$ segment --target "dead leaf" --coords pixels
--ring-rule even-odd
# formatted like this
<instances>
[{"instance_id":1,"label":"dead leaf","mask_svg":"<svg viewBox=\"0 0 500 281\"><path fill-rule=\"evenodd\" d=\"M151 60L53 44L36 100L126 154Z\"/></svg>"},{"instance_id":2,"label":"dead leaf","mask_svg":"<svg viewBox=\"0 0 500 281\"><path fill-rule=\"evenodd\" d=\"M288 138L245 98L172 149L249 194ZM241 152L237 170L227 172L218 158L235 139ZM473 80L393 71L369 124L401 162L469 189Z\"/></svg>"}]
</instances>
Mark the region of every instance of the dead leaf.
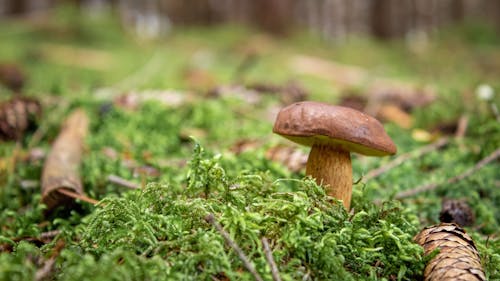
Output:
<instances>
[{"instance_id":1,"label":"dead leaf","mask_svg":"<svg viewBox=\"0 0 500 281\"><path fill-rule=\"evenodd\" d=\"M149 177L157 177L161 176L161 174L159 170L151 166L149 166L145 165L147 166L142 166L134 168L133 171L133 176L136 177L144 176Z\"/></svg>"},{"instance_id":2,"label":"dead leaf","mask_svg":"<svg viewBox=\"0 0 500 281\"><path fill-rule=\"evenodd\" d=\"M246 103L250 105L254 105L259 103L262 99L261 95L256 91L248 88L242 85L221 85L208 92L208 96L213 97L234 97L240 99Z\"/></svg>"},{"instance_id":3,"label":"dead leaf","mask_svg":"<svg viewBox=\"0 0 500 281\"><path fill-rule=\"evenodd\" d=\"M342 96L339 102L339 106L342 106L351 108L355 109L359 111L364 111L365 108L368 102L366 97L359 94L347 94Z\"/></svg>"},{"instance_id":4,"label":"dead leaf","mask_svg":"<svg viewBox=\"0 0 500 281\"><path fill-rule=\"evenodd\" d=\"M183 74L183 78L186 84L188 89L198 92L202 92L204 93L208 91L216 86L216 78L211 73L203 69L190 67L185 70Z\"/></svg>"},{"instance_id":5,"label":"dead leaf","mask_svg":"<svg viewBox=\"0 0 500 281\"><path fill-rule=\"evenodd\" d=\"M422 142L429 142L433 140L434 138L434 136L430 133L428 131L421 129L417 128L412 130L412 137L415 141Z\"/></svg>"},{"instance_id":6,"label":"dead leaf","mask_svg":"<svg viewBox=\"0 0 500 281\"><path fill-rule=\"evenodd\" d=\"M388 105L383 105L379 110L376 115L377 118L382 120L383 121L389 121L394 123L398 125L399 127L407 129L411 128L413 123L413 118L409 114L402 110L397 106L392 104L386 104Z\"/></svg>"},{"instance_id":7,"label":"dead leaf","mask_svg":"<svg viewBox=\"0 0 500 281\"><path fill-rule=\"evenodd\" d=\"M265 155L267 159L273 161L278 162L284 165L293 172L298 172L302 170L306 167L308 156L308 154L297 148L283 145L278 145L267 150Z\"/></svg>"},{"instance_id":8,"label":"dead leaf","mask_svg":"<svg viewBox=\"0 0 500 281\"><path fill-rule=\"evenodd\" d=\"M289 81L283 85L272 84L268 83L257 83L248 85L247 88L254 90L261 94L266 93L272 93L277 94L282 104L288 105L293 103L306 100L308 98L309 94L303 87L299 82L293 81Z\"/></svg>"},{"instance_id":9,"label":"dead leaf","mask_svg":"<svg viewBox=\"0 0 500 281\"><path fill-rule=\"evenodd\" d=\"M179 139L183 142L190 142L192 136L193 137L197 139L202 139L206 137L208 135L207 134L206 130L199 128L189 127L185 127L183 128L182 128L179 134Z\"/></svg>"},{"instance_id":10,"label":"dead leaf","mask_svg":"<svg viewBox=\"0 0 500 281\"><path fill-rule=\"evenodd\" d=\"M236 155L238 155L242 153L256 149L262 145L262 141L258 140L244 139L242 139L233 144L229 149L232 152Z\"/></svg>"},{"instance_id":11,"label":"dead leaf","mask_svg":"<svg viewBox=\"0 0 500 281\"><path fill-rule=\"evenodd\" d=\"M145 90L143 91L131 91L116 97L114 100L114 104L118 107L130 110L135 110L145 102L152 101L158 102L168 107L178 107L187 103L191 101L193 97L190 92L185 92L173 90Z\"/></svg>"}]
</instances>

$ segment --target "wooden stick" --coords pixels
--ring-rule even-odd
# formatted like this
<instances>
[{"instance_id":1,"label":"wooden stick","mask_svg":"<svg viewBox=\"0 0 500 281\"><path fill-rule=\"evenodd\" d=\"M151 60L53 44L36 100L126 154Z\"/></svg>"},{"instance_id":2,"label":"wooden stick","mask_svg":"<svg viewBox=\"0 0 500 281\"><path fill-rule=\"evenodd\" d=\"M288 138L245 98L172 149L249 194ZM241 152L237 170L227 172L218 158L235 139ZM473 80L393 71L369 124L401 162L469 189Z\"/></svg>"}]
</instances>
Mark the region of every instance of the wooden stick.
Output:
<instances>
[{"instance_id":1,"label":"wooden stick","mask_svg":"<svg viewBox=\"0 0 500 281\"><path fill-rule=\"evenodd\" d=\"M115 175L109 175L107 178L108 182L121 186L132 189L138 189L139 187L139 185L133 182L127 180Z\"/></svg>"},{"instance_id":2,"label":"wooden stick","mask_svg":"<svg viewBox=\"0 0 500 281\"><path fill-rule=\"evenodd\" d=\"M443 184L452 184L462 180L470 176L482 168L489 163L499 158L500 158L500 148L481 160L474 166L463 173L455 176L448 179L444 182L437 183L433 183L422 185L412 189L402 192L398 193L395 197L395 199L402 199L408 197L410 197L422 192L434 190L438 187Z\"/></svg>"},{"instance_id":3,"label":"wooden stick","mask_svg":"<svg viewBox=\"0 0 500 281\"><path fill-rule=\"evenodd\" d=\"M235 251L245 267L254 277L258 281L263 281L262 277L259 274L249 259L244 253L241 248L237 245L235 241L232 240L228 232L226 232L223 228L217 221L212 213L209 213L205 218L205 220L214 226L218 232L222 235L226 243Z\"/></svg>"},{"instance_id":4,"label":"wooden stick","mask_svg":"<svg viewBox=\"0 0 500 281\"><path fill-rule=\"evenodd\" d=\"M417 158L440 148L448 144L451 139L444 137L437 141L428 145L422 147L416 150L402 154L385 165L377 168L370 171L365 175L363 176L362 181L365 182L369 180L379 176L392 169L400 165L406 161L412 158Z\"/></svg>"},{"instance_id":5,"label":"wooden stick","mask_svg":"<svg viewBox=\"0 0 500 281\"><path fill-rule=\"evenodd\" d=\"M64 247L66 243L62 240L58 240L56 243L55 247L53 248L52 253L50 258L44 261L43 266L36 271L35 276L35 280L38 281L44 280L48 277L55 273L52 272L52 271L57 258Z\"/></svg>"},{"instance_id":6,"label":"wooden stick","mask_svg":"<svg viewBox=\"0 0 500 281\"><path fill-rule=\"evenodd\" d=\"M45 162L42 174L41 184L42 196L42 202L47 205L47 210L49 211L60 205L69 205L77 195L83 195L83 188L79 172L81 157L83 150L84 139L87 133L89 120L86 114L83 110L75 110L68 118L65 122ZM78 198L86 201L82 196ZM69 191L75 193L70 195ZM95 202L91 200L89 202Z\"/></svg>"},{"instance_id":7,"label":"wooden stick","mask_svg":"<svg viewBox=\"0 0 500 281\"><path fill-rule=\"evenodd\" d=\"M96 200L85 195L81 194L68 190L64 188L56 189L58 190L56 191L60 193L71 198L80 200L91 204L96 205L99 201Z\"/></svg>"},{"instance_id":8,"label":"wooden stick","mask_svg":"<svg viewBox=\"0 0 500 281\"><path fill-rule=\"evenodd\" d=\"M281 280L278 269L273 257L268 241L266 237L262 237L261 240L263 247L265 255L267 261L270 266L273 280L276 281L281 281Z\"/></svg>"}]
</instances>

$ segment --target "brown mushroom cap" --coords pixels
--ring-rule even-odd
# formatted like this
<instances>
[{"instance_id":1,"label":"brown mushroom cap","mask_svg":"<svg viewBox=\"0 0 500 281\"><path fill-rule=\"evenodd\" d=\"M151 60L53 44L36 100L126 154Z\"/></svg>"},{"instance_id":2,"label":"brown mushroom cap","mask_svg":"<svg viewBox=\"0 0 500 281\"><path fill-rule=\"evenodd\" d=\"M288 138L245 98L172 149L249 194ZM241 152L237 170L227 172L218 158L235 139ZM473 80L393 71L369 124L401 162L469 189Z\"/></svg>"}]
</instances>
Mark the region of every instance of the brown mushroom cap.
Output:
<instances>
[{"instance_id":1,"label":"brown mushroom cap","mask_svg":"<svg viewBox=\"0 0 500 281\"><path fill-rule=\"evenodd\" d=\"M390 137L388 136L380 122L374 118L361 112L350 108L325 104L317 102L306 101L292 104L282 109L279 113L274 125L273 132L300 144L310 146L317 144L329 144L339 146L346 150L370 156L382 156L395 154L397 149Z\"/></svg>"}]
</instances>

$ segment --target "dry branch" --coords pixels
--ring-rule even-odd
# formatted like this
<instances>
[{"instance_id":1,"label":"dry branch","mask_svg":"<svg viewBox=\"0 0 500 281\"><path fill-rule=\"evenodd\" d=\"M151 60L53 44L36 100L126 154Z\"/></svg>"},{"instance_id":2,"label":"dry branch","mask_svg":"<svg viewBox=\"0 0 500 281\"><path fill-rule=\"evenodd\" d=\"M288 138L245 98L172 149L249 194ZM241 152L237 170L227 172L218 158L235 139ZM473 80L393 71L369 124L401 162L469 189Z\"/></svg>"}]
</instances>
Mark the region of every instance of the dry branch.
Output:
<instances>
[{"instance_id":1,"label":"dry branch","mask_svg":"<svg viewBox=\"0 0 500 281\"><path fill-rule=\"evenodd\" d=\"M108 182L121 186L132 189L138 189L140 186L137 184L133 182L127 180L115 175L109 175L107 178Z\"/></svg>"},{"instance_id":2,"label":"dry branch","mask_svg":"<svg viewBox=\"0 0 500 281\"><path fill-rule=\"evenodd\" d=\"M86 114L83 110L75 110L68 118L63 125L60 133L55 141L49 154L45 162L42 175L42 182L41 186L42 192L42 202L47 205L49 211L57 206L64 205L71 203L73 199L87 199L84 195L79 170L83 148L84 140L87 133L89 120ZM90 203L97 202L91 198Z\"/></svg>"},{"instance_id":3,"label":"dry branch","mask_svg":"<svg viewBox=\"0 0 500 281\"><path fill-rule=\"evenodd\" d=\"M270 266L273 280L276 281L281 281L281 280L278 269L273 257L272 252L269 245L268 241L266 237L262 237L261 241L262 243L265 255L267 261Z\"/></svg>"},{"instance_id":4,"label":"dry branch","mask_svg":"<svg viewBox=\"0 0 500 281\"><path fill-rule=\"evenodd\" d=\"M439 249L439 253L427 264L424 273L424 281L450 281L454 280L481 281L487 280L481 265L480 255L471 237L461 228L457 224L443 223L439 225L426 228L416 235L414 240L424 248L424 254L427 255L433 252L434 250Z\"/></svg>"},{"instance_id":5,"label":"dry branch","mask_svg":"<svg viewBox=\"0 0 500 281\"><path fill-rule=\"evenodd\" d=\"M254 277L258 281L263 281L262 277L259 274L249 259L244 253L241 248L237 245L235 241L232 240L228 232L224 230L222 226L218 223L213 214L210 214L206 216L205 220L215 227L218 232L222 235L226 243L235 251L245 267Z\"/></svg>"},{"instance_id":6,"label":"dry branch","mask_svg":"<svg viewBox=\"0 0 500 281\"><path fill-rule=\"evenodd\" d=\"M53 274L53 268L57 258L64 247L66 243L62 240L58 240L53 250L50 258L44 261L42 267L37 270L35 274L35 280L37 281L46 280L50 276Z\"/></svg>"},{"instance_id":7,"label":"dry branch","mask_svg":"<svg viewBox=\"0 0 500 281\"><path fill-rule=\"evenodd\" d=\"M385 165L370 171L365 175L363 177L363 183L369 180L379 176L388 171L400 165L406 161L412 158L417 158L440 148L448 144L451 139L444 137L435 142L428 145L422 147L416 150L403 154L402 154Z\"/></svg>"},{"instance_id":8,"label":"dry branch","mask_svg":"<svg viewBox=\"0 0 500 281\"><path fill-rule=\"evenodd\" d=\"M499 158L500 158L500 148L481 160L474 166L463 173L455 176L448 179L444 182L425 184L409 190L399 193L395 197L395 199L400 199L413 196L419 193L436 189L438 187L443 184L452 184L460 181L470 176L482 168L489 163Z\"/></svg>"}]
</instances>

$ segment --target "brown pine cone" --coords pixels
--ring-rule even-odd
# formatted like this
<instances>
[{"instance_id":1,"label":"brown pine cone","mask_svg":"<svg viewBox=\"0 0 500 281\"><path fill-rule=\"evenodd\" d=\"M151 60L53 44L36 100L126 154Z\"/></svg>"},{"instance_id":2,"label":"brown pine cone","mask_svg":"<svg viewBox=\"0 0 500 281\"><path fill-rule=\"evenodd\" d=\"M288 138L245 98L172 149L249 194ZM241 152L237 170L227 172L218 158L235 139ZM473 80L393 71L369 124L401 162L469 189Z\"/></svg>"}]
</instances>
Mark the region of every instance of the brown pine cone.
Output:
<instances>
[{"instance_id":1,"label":"brown pine cone","mask_svg":"<svg viewBox=\"0 0 500 281\"><path fill-rule=\"evenodd\" d=\"M442 202L442 207L439 218L441 222L450 223L455 223L461 226L470 226L474 224L475 218L474 214L471 208L468 204L466 200L450 199L445 198Z\"/></svg>"},{"instance_id":2,"label":"brown pine cone","mask_svg":"<svg viewBox=\"0 0 500 281\"><path fill-rule=\"evenodd\" d=\"M472 239L462 228L455 224L451 223L441 223L440 225L428 227L415 236L414 240L424 248L425 255L431 254L434 250L439 249L439 253L427 264L424 273L424 280L429 281L445 281L449 280L480 281L485 281L486 279L481 263L479 254Z\"/></svg>"},{"instance_id":3,"label":"brown pine cone","mask_svg":"<svg viewBox=\"0 0 500 281\"><path fill-rule=\"evenodd\" d=\"M34 124L36 120L41 114L41 106L38 101L30 98L22 97L15 97L0 104L0 139L11 140L17 140L21 139L27 129Z\"/></svg>"},{"instance_id":4,"label":"brown pine cone","mask_svg":"<svg viewBox=\"0 0 500 281\"><path fill-rule=\"evenodd\" d=\"M0 84L4 85L8 88L15 92L19 92L22 88L26 79L24 74L20 67L14 64L1 63L0 66Z\"/></svg>"}]
</instances>

